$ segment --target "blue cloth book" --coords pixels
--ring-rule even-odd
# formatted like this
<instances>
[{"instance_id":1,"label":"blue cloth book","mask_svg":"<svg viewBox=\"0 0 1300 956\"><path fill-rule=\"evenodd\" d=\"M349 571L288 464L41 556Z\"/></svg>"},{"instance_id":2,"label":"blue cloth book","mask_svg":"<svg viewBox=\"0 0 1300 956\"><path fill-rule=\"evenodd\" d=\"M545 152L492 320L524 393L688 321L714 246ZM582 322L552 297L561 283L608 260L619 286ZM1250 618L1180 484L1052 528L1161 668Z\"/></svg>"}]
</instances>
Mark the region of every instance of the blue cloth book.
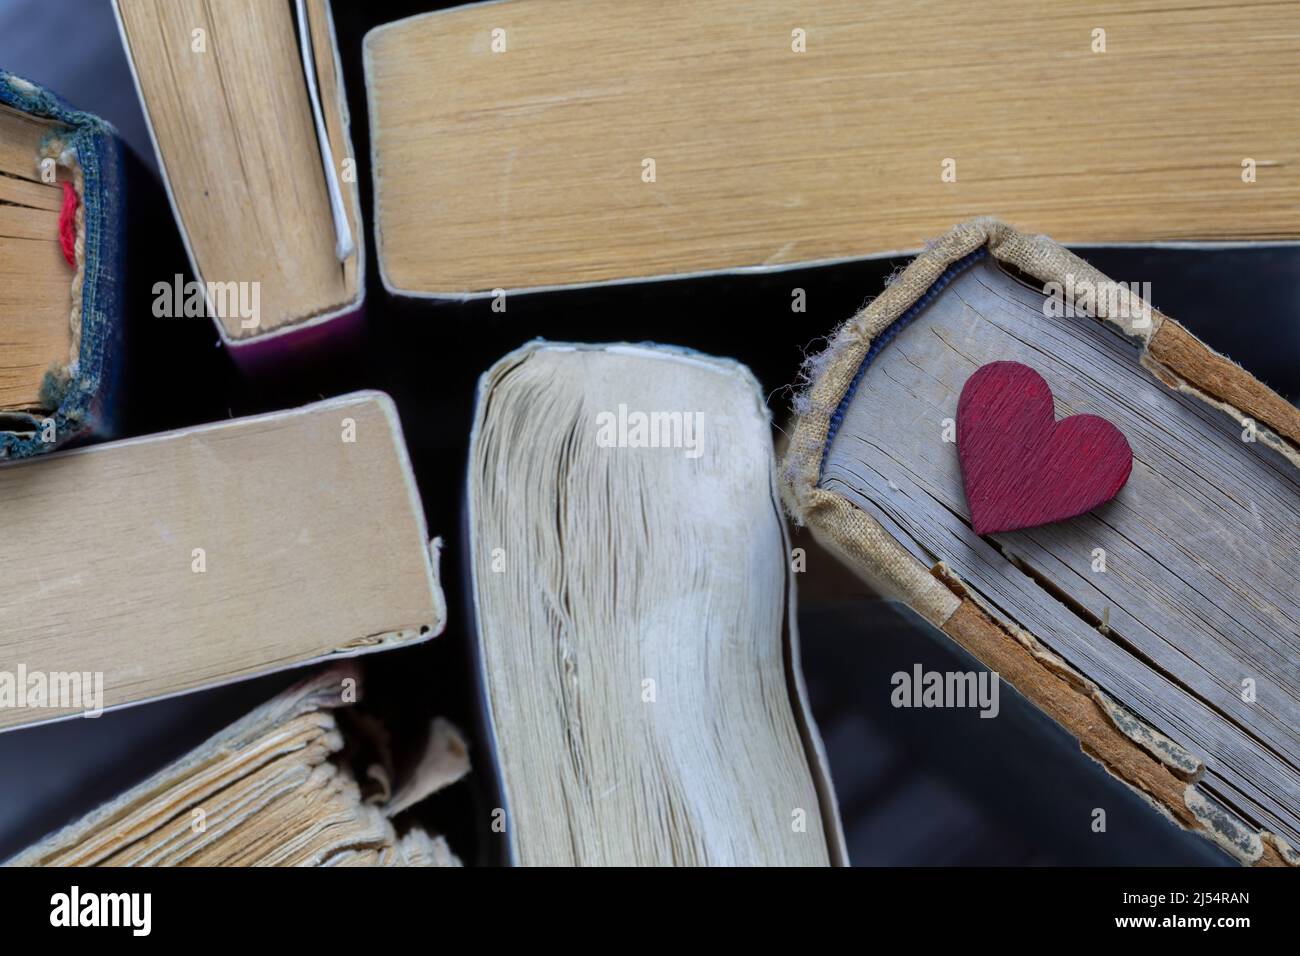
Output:
<instances>
[{"instance_id":1,"label":"blue cloth book","mask_svg":"<svg viewBox=\"0 0 1300 956\"><path fill-rule=\"evenodd\" d=\"M123 160L121 142L109 123L74 108L57 96L31 82L0 69L0 291L0 459L23 458L112 433L121 338L122 296Z\"/></svg>"}]
</instances>

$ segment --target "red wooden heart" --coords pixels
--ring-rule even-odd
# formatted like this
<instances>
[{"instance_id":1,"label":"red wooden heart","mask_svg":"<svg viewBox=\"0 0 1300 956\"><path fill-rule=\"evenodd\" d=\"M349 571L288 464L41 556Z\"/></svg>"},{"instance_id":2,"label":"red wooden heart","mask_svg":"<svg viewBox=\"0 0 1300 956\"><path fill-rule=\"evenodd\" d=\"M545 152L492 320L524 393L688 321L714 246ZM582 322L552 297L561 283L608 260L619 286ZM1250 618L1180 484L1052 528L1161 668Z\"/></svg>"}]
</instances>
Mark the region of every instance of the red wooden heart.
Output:
<instances>
[{"instance_id":1,"label":"red wooden heart","mask_svg":"<svg viewBox=\"0 0 1300 956\"><path fill-rule=\"evenodd\" d=\"M1120 429L1101 417L1081 413L1056 422L1051 388L1036 371L1018 362L998 361L981 366L965 383L958 403L957 439L964 486L974 530L980 535L1031 527L1064 520L1087 512L1112 499L1126 483L1132 468L1132 451Z\"/></svg>"}]
</instances>

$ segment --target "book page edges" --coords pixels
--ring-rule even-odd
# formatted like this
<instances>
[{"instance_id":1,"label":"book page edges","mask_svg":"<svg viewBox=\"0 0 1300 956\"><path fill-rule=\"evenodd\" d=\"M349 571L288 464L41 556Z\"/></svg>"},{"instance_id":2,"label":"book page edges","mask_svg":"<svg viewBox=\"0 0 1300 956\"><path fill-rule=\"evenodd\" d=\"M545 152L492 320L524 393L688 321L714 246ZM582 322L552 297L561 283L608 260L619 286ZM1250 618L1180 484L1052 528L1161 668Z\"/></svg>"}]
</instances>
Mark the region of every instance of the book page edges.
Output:
<instances>
[{"instance_id":1,"label":"book page edges","mask_svg":"<svg viewBox=\"0 0 1300 956\"><path fill-rule=\"evenodd\" d=\"M817 797L828 853L832 866L849 866L848 851L825 749L810 708L800 663L795 580L786 561L787 596L783 638L785 646L787 692ZM502 357L480 376L476 394L474 419L470 439L470 449L476 447L486 416L487 400L499 369L525 359L529 355L542 349L604 351L663 360L685 362L741 378L753 396L757 411L770 426L770 416L757 380L743 363L678 346L643 343L564 343L535 339ZM465 575L469 583L471 623L477 676L477 701L483 725L488 731L488 757L496 780L502 782L502 770L492 709L486 694L487 682L486 657L476 620L480 616L478 585L474 574L476 538L471 454L467 464L465 522ZM789 532L782 515L775 470L771 475L772 505L776 511L785 548L789 553ZM507 842L508 863L518 864L518 853L513 836ZM508 804L504 784L500 783L501 801ZM509 805L504 806L508 819ZM509 834L515 830L507 825Z\"/></svg>"},{"instance_id":2,"label":"book page edges","mask_svg":"<svg viewBox=\"0 0 1300 956\"><path fill-rule=\"evenodd\" d=\"M704 270L631 276L587 282L561 283L469 291L430 291L398 286L388 274L383 253L383 232L378 198L381 178L375 161L372 129L372 160L374 199L371 206L375 226L378 267L382 286L388 294L395 297L442 302L464 303L496 297L566 292L663 282L686 281L721 277L778 275L787 272L917 256L926 250L923 246L868 252L851 256L773 264L755 264ZM1184 249L1201 251L1300 247L1300 240L1284 240L1271 242L1243 241L1170 242L1154 241L1147 242L1069 243L1071 249L1105 249L1128 248L1153 249Z\"/></svg>"},{"instance_id":3,"label":"book page edges","mask_svg":"<svg viewBox=\"0 0 1300 956\"><path fill-rule=\"evenodd\" d=\"M342 690L346 679L360 685L360 670L352 663L343 663L305 678L115 798L39 841L0 865L8 867L41 866L44 859L112 831L116 817L135 806L147 806L161 794L186 782L224 754L236 755L281 726L310 713L328 714L332 710L347 707ZM462 779L469 770L467 750L458 729L441 717L432 723L429 753L403 787L404 805L379 807L358 801L357 813L373 818L375 826L388 833L394 858L389 863L405 866L461 866L444 838L415 827L399 836L388 821L404 809ZM326 729L334 751L344 746L342 737L332 719Z\"/></svg>"},{"instance_id":4,"label":"book page edges","mask_svg":"<svg viewBox=\"0 0 1300 956\"><path fill-rule=\"evenodd\" d=\"M588 281L547 283L489 289L431 289L405 287L394 282L389 274L384 248L382 205L383 176L378 157L378 145L382 132L374 70L374 49L382 33L402 30L417 22L434 18L462 15L476 8L510 4L513 0L479 0L471 3L413 14L372 28L364 36L362 45L363 77L369 114L372 191L372 217L381 284L390 295L407 298L463 302L494 297L573 290L665 281L700 279L716 276L765 275L795 270L919 255L929 247L924 245L871 250L843 257L804 259L773 264L757 263L667 273L656 273ZM1205 250L1256 248L1291 248L1300 245L1298 239L1262 239L1248 240L1214 239L1202 241L1172 239L1168 240L1089 242L1070 243L1071 248L1140 248Z\"/></svg>"},{"instance_id":5,"label":"book page edges","mask_svg":"<svg viewBox=\"0 0 1300 956\"><path fill-rule=\"evenodd\" d=\"M343 192L326 127L322 99L317 78L316 54L313 43L306 0L295 0L295 14L302 65L318 143L335 232L335 256L342 263L356 251L352 229L348 221ZM325 17L331 19L328 3L322 0L321 8ZM332 23L325 26L333 40ZM338 56L331 50L336 65Z\"/></svg>"},{"instance_id":6,"label":"book page edges","mask_svg":"<svg viewBox=\"0 0 1300 956\"><path fill-rule=\"evenodd\" d=\"M396 647L414 646L440 635L446 626L446 601L440 578L442 537L429 538L423 507L395 405L387 393L371 390L362 390L292 409L190 427L108 443L87 446L55 453L61 457L101 453L125 446L232 428L251 423L314 413L331 408L343 408L373 401L384 414L409 498L412 518L425 545L421 550L427 573L431 619L419 628L364 636L352 643L312 658L270 666L255 672L176 691L106 706L105 713L230 685L254 678L347 659ZM1 727L0 733L83 717L80 712L74 711ZM23 467L32 464L32 460L20 460L0 467Z\"/></svg>"},{"instance_id":7,"label":"book page edges","mask_svg":"<svg viewBox=\"0 0 1300 956\"><path fill-rule=\"evenodd\" d=\"M832 866L846 867L851 865L836 793L831 774L830 761L810 704L802 668L797 608L797 589L795 576L788 561L786 565L787 591L785 631L788 657L791 663L787 670L790 698L818 796L825 837ZM777 510L786 555L791 554L789 529L782 513L779 491L773 474L773 507Z\"/></svg>"},{"instance_id":8,"label":"book page edges","mask_svg":"<svg viewBox=\"0 0 1300 956\"><path fill-rule=\"evenodd\" d=\"M71 184L75 197L71 270L67 283L67 352L41 370L35 400L0 412L0 435L13 442L0 442L0 460L13 460L56 449L77 436L107 437L113 430L110 409L114 390L107 369L114 355L113 343L120 317L120 297L96 284L105 264L105 245L116 252L115 242L88 245L87 198L96 200L98 219L105 220L122 210L116 187L122 175L119 134L109 122L76 109L31 81L0 69L5 90L0 111L12 114L39 131L39 139L22 144L29 148L33 176L46 161L66 171L67 177L46 181L42 170L41 185ZM88 282L94 311L106 313L107 326L93 333L91 345L82 345ZM36 436L47 423L67 416L53 442L36 441ZM47 238L56 243L60 235L53 231Z\"/></svg>"},{"instance_id":9,"label":"book page edges","mask_svg":"<svg viewBox=\"0 0 1300 956\"><path fill-rule=\"evenodd\" d=\"M1041 645L1033 635L984 604L942 563L931 570L910 554L874 518L839 495L817 486L835 412L848 393L873 340L914 304L954 262L985 246L996 259L1044 282L1086 279L1098 285L1110 282L1103 274L1045 236L1025 235L987 216L959 225L929 246L878 296L832 334L826 352L806 360L804 390L795 400L796 418L785 458L779 470L783 500L797 524L807 524L817 540L885 596L900 599L1002 676L1079 740L1083 750L1180 826L1203 833L1244 863L1296 863L1300 858L1268 831L1258 833L1195 786L1202 761L1130 713ZM1167 386L1187 392L1244 424L1247 418L1258 419L1260 438L1300 468L1300 448L1282 436L1300 433L1300 413L1239 366L1209 349L1178 323L1152 308L1149 328L1135 327L1133 319L1108 315L1106 302L1097 302L1097 317L1114 325L1141 344L1141 362Z\"/></svg>"},{"instance_id":10,"label":"book page edges","mask_svg":"<svg viewBox=\"0 0 1300 956\"><path fill-rule=\"evenodd\" d=\"M358 228L352 230L357 266L357 291L352 300L335 309L296 321L283 324L269 331L240 338L232 338L208 301L206 307L222 342L235 356L244 347L290 337L297 333L358 313L365 303L365 282L366 250L360 203L359 190L354 180L346 191L346 199ZM111 1L121 43L145 122L159 172L177 228L182 240L193 278L202 283L204 279L200 271L188 229L181 216L174 189L154 128L148 102L144 96L131 47L119 7L119 0ZM345 142L340 145L348 157L355 156L350 134L350 114L347 108L342 68L329 0L324 0L325 13L328 19L332 45L329 52L333 56L338 83L339 120Z\"/></svg>"},{"instance_id":11,"label":"book page edges","mask_svg":"<svg viewBox=\"0 0 1300 956\"><path fill-rule=\"evenodd\" d=\"M53 160L56 165L65 167L70 171L77 200L77 207L74 218L74 256L69 322L71 337L68 358L64 371L74 368L79 364L81 349L83 290L86 277L86 227L85 223L86 187L83 168L76 149L66 147L58 125L51 123L49 131L41 144L39 158Z\"/></svg>"},{"instance_id":12,"label":"book page edges","mask_svg":"<svg viewBox=\"0 0 1300 956\"><path fill-rule=\"evenodd\" d=\"M167 781L181 780L223 751L235 752L276 726L301 715L315 711L328 711L343 705L339 689L344 679L357 680L359 673L354 665L345 663L305 679L249 713L133 787L72 823L52 833L3 863L7 867L38 866L43 858L61 848L76 844L98 831L111 826L112 818L136 801L145 799Z\"/></svg>"}]
</instances>

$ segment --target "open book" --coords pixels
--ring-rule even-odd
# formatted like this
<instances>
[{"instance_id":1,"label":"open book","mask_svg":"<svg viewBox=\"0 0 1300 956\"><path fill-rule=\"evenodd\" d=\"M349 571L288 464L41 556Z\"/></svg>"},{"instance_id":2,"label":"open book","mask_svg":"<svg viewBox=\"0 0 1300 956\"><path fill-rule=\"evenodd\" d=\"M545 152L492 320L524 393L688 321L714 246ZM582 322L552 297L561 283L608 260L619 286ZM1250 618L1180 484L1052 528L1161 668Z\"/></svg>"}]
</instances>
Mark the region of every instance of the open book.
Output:
<instances>
[{"instance_id":1,"label":"open book","mask_svg":"<svg viewBox=\"0 0 1300 956\"><path fill-rule=\"evenodd\" d=\"M756 383L744 366L692 352L655 346L531 344L501 359L481 380L468 474L468 516L474 608L487 714L504 795L510 857L524 865L821 864L844 862L843 839L817 731L804 704L788 547L775 489L769 417Z\"/></svg>"},{"instance_id":2,"label":"open book","mask_svg":"<svg viewBox=\"0 0 1300 956\"><path fill-rule=\"evenodd\" d=\"M289 336L298 344L324 333L323 323L358 310L364 297L364 249L347 108L328 0L113 0L122 36L169 194L198 285L192 289L167 276L158 286L154 314L210 315L238 358L253 344Z\"/></svg>"},{"instance_id":3,"label":"open book","mask_svg":"<svg viewBox=\"0 0 1300 956\"><path fill-rule=\"evenodd\" d=\"M781 474L788 504L799 521L886 595L903 599L1079 738L1082 748L1185 827L1205 832L1244 862L1300 862L1300 654L1300 412L1148 303L1137 285L1113 282L1045 237L1024 235L994 220L978 220L951 231L916 259L884 292L834 334L827 352L814 358ZM964 384L976 369L995 361L1021 362L1038 372L1052 389L1057 419L1080 413L1099 415L1118 427L1133 450L1132 475L1114 500L1074 519L1012 532L976 535L964 495L954 419Z\"/></svg>"},{"instance_id":4,"label":"open book","mask_svg":"<svg viewBox=\"0 0 1300 956\"><path fill-rule=\"evenodd\" d=\"M399 835L390 819L424 798L461 778L470 769L465 742L446 721L435 720L424 757L403 786L395 791L382 762L355 771L343 760L344 734L333 711L359 699L358 677L354 668L339 667L304 680L111 802L14 857L7 866L451 866L460 864L444 838L414 827Z\"/></svg>"},{"instance_id":5,"label":"open book","mask_svg":"<svg viewBox=\"0 0 1300 956\"><path fill-rule=\"evenodd\" d=\"M51 450L76 437L112 431L112 396L122 308L121 284L122 178L120 144L111 128L100 119L73 108L48 91L0 69L0 458L18 458Z\"/></svg>"},{"instance_id":6,"label":"open book","mask_svg":"<svg viewBox=\"0 0 1300 956\"><path fill-rule=\"evenodd\" d=\"M437 542L431 544L394 405L383 393L361 392L296 409L84 448L0 466L0 499L5 503L0 565L0 729L81 714L224 683L328 657L348 656L425 640L442 631L445 611L436 572Z\"/></svg>"},{"instance_id":7,"label":"open book","mask_svg":"<svg viewBox=\"0 0 1300 956\"><path fill-rule=\"evenodd\" d=\"M560 4L537 0L463 5L382 25L369 33L364 44L379 270L388 290L414 296L458 296L746 269L767 269L920 249L922 241L979 210L991 210L1072 244L1300 239L1300 166L1288 160L1300 151L1295 3L1248 6L1237 0L1082 12L1060 4L892 0L700 0L679 6L653 0Z\"/></svg>"}]
</instances>

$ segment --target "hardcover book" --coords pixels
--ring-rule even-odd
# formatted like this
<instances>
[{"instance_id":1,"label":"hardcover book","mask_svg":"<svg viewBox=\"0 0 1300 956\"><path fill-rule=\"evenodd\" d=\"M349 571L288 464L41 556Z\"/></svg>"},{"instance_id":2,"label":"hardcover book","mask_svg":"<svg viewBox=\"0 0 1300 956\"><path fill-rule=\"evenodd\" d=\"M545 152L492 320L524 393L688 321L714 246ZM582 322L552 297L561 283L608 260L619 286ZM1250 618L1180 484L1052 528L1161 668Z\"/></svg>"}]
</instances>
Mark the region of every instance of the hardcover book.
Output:
<instances>
[{"instance_id":1,"label":"hardcover book","mask_svg":"<svg viewBox=\"0 0 1300 956\"><path fill-rule=\"evenodd\" d=\"M386 289L403 295L449 297L777 267L913 252L928 238L981 210L989 210L1075 245L1300 240L1300 127L1292 115L1300 93L1300 5L1290 2L1247 7L1236 0L1209 0L1195 8L1094 9L1086 16L1057 4L931 2L920 11L912 0L820 0L813 2L710 0L667 6L654 0L559 4L533 0L472 4L404 19L370 31L364 49L379 269ZM1097 198L1106 196L1112 214L1097 216Z\"/></svg>"},{"instance_id":2,"label":"hardcover book","mask_svg":"<svg viewBox=\"0 0 1300 956\"><path fill-rule=\"evenodd\" d=\"M784 496L795 519L885 595L899 598L1001 675L1078 739L1082 748L1176 823L1209 836L1244 863L1297 863L1300 834L1300 686L1295 663L1300 626L1300 474L1300 416L1295 407L1151 306L1139 283L1114 282L1046 237L1023 234L992 219L959 225L925 250L883 292L833 334L826 352L812 358L781 473ZM1032 367L1050 387L1056 418L1096 414L1116 426L1132 448L1132 474L1113 500L1075 518L1018 530L977 533L963 486L959 397L977 369L1008 360Z\"/></svg>"},{"instance_id":3,"label":"hardcover book","mask_svg":"<svg viewBox=\"0 0 1300 956\"><path fill-rule=\"evenodd\" d=\"M113 0L119 26L163 176L205 309L237 359L260 358L309 345L337 327L331 321L358 313L364 299L364 246L346 99L328 0L225 0L217 5L197 0Z\"/></svg>"},{"instance_id":4,"label":"hardcover book","mask_svg":"<svg viewBox=\"0 0 1300 956\"><path fill-rule=\"evenodd\" d=\"M588 346L535 342L501 359L480 381L468 476L469 557L485 710L505 802L505 831L511 861L524 865L823 865L845 863L842 832L820 740L804 699L789 554L775 485L769 416L754 378L738 363L667 347L623 345Z\"/></svg>"},{"instance_id":5,"label":"hardcover book","mask_svg":"<svg viewBox=\"0 0 1300 956\"><path fill-rule=\"evenodd\" d=\"M446 614L437 575L438 541L430 542L395 407L383 393L361 392L295 409L83 448L0 466L0 494L6 522L0 553L0 730L160 698L322 659L345 657L421 642L441 632Z\"/></svg>"},{"instance_id":6,"label":"hardcover book","mask_svg":"<svg viewBox=\"0 0 1300 956\"><path fill-rule=\"evenodd\" d=\"M110 435L114 427L114 404L121 333L123 180L121 146L113 129L103 120L73 108L52 93L6 71L0 71L0 459L15 459L49 451L70 441Z\"/></svg>"}]
</instances>

